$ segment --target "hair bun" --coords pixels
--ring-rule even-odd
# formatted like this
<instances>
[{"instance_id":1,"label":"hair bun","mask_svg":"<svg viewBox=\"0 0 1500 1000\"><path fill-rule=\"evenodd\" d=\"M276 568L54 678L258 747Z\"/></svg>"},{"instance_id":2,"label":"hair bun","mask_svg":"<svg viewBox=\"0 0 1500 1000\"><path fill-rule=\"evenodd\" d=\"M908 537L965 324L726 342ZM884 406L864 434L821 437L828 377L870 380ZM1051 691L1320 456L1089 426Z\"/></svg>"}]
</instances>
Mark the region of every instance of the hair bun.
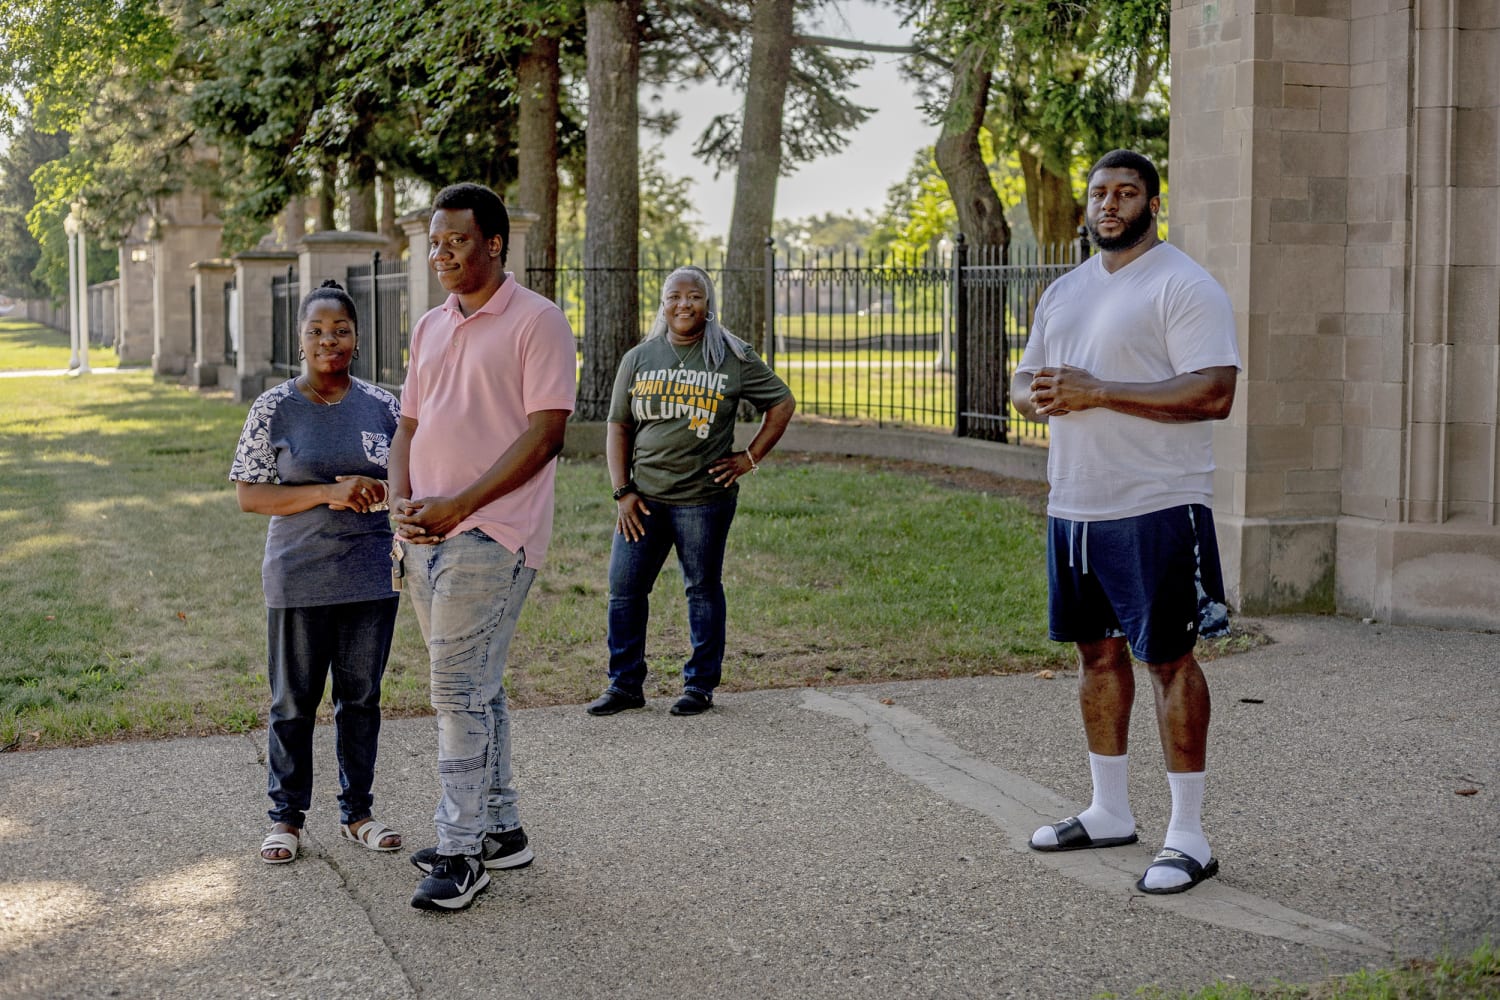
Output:
<instances>
[{"instance_id":1,"label":"hair bun","mask_svg":"<svg viewBox=\"0 0 1500 1000\"><path fill-rule=\"evenodd\" d=\"M327 279L321 283L320 288L331 288L343 291L343 286L337 281L333 279Z\"/></svg>"}]
</instances>

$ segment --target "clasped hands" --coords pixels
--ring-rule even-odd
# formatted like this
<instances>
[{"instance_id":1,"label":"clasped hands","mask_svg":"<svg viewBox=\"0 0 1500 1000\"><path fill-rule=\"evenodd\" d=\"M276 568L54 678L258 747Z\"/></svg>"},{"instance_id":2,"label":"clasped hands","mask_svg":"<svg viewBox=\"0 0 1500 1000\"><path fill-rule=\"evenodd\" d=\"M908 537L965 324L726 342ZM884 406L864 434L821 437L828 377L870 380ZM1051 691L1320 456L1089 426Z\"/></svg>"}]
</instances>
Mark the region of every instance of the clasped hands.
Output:
<instances>
[{"instance_id":1,"label":"clasped hands","mask_svg":"<svg viewBox=\"0 0 1500 1000\"><path fill-rule=\"evenodd\" d=\"M1029 389L1033 406L1038 417L1048 418L1089 409L1096 405L1094 397L1103 383L1085 369L1067 365L1041 368L1033 377Z\"/></svg>"},{"instance_id":2,"label":"clasped hands","mask_svg":"<svg viewBox=\"0 0 1500 1000\"><path fill-rule=\"evenodd\" d=\"M386 492L388 488L384 481L365 476L337 476L334 483L326 484L329 491L329 498L327 504L331 510L353 510L358 513L368 513L373 505L377 505L387 500Z\"/></svg>"},{"instance_id":3,"label":"clasped hands","mask_svg":"<svg viewBox=\"0 0 1500 1000\"><path fill-rule=\"evenodd\" d=\"M444 541L448 534L456 528L468 514L456 497L426 497L417 499L397 498L392 505L392 524L399 538L403 541L415 544L434 544Z\"/></svg>"}]
</instances>

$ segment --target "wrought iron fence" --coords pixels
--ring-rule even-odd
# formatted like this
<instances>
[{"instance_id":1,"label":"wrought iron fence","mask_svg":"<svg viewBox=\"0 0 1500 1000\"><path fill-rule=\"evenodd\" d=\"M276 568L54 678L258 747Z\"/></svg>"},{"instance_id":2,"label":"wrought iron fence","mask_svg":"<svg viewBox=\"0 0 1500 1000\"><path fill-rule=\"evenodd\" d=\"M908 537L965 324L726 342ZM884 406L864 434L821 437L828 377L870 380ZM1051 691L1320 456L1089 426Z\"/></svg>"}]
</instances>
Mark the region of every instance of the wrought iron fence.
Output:
<instances>
[{"instance_id":1,"label":"wrought iron fence","mask_svg":"<svg viewBox=\"0 0 1500 1000\"><path fill-rule=\"evenodd\" d=\"M399 259L385 259L376 251L369 265L358 265L347 269L347 288L359 314L361 355L354 360L351 370L355 376L394 389L403 383L408 356L410 317L407 274L404 263Z\"/></svg>"},{"instance_id":2,"label":"wrought iron fence","mask_svg":"<svg viewBox=\"0 0 1500 1000\"><path fill-rule=\"evenodd\" d=\"M619 272L616 268L588 268L578 264L542 265L539 256L530 255L525 271L526 286L530 288L553 287L553 301L562 309L577 337L581 338L584 327L584 290L589 274ZM644 253L635 271L639 297L639 328L643 336L653 323L659 307L662 288L667 276L677 268L689 264L700 267L710 274L717 286L722 287L727 267L721 255L718 260L686 261L677 258L667 259Z\"/></svg>"},{"instance_id":3,"label":"wrought iron fence","mask_svg":"<svg viewBox=\"0 0 1500 1000\"><path fill-rule=\"evenodd\" d=\"M902 258L856 252L783 256L768 246L763 267L754 270L768 314L763 354L794 390L802 413L890 426L915 426L998 441L1046 443L1047 426L1023 420L1009 404L1009 381L1028 337L1032 314L1044 288L1087 255L1083 244L1044 252L1033 248L967 248L961 237L954 247ZM374 255L370 264L348 269L348 286L361 318L361 357L354 362L355 375L394 388L404 380L412 319L403 262ZM272 280L273 369L288 375L300 371L296 318L301 293L296 268ZM584 285L598 269L561 265L526 268L527 285L549 283L575 331L583 331ZM643 335L655 317L662 280L684 261L647 259L635 270L640 292L639 332ZM698 262L722 286L729 271L722 259Z\"/></svg>"},{"instance_id":4,"label":"wrought iron fence","mask_svg":"<svg viewBox=\"0 0 1500 1000\"><path fill-rule=\"evenodd\" d=\"M299 373L301 369L298 344L297 313L300 303L300 286L296 267L288 266L285 276L272 277L272 366L274 371L289 375Z\"/></svg>"},{"instance_id":5,"label":"wrought iron fence","mask_svg":"<svg viewBox=\"0 0 1500 1000\"><path fill-rule=\"evenodd\" d=\"M846 252L781 255L769 247L756 283L766 294L767 332L762 353L797 395L800 413L873 423L878 426L917 426L998 441L1046 443L1047 425L1023 420L1009 404L1009 381L1026 342L1035 305L1045 287L1087 255L1083 244L1060 248L967 248L961 237L955 247L907 257ZM572 264L527 270L528 285L547 275L576 332L582 330L583 288L593 270ZM641 302L640 331L643 336L655 315L662 279L684 260L644 262L638 270ZM698 262L723 287L727 270L722 260Z\"/></svg>"}]
</instances>

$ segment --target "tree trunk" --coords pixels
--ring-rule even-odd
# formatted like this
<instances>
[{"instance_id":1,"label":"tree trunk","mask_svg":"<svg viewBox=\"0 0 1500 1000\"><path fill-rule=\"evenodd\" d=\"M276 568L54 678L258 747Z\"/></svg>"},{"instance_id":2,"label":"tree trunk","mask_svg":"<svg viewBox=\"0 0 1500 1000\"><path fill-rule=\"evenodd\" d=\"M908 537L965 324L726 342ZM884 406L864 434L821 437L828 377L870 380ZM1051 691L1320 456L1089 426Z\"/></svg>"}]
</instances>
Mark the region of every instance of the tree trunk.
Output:
<instances>
[{"instance_id":1,"label":"tree trunk","mask_svg":"<svg viewBox=\"0 0 1500 1000\"><path fill-rule=\"evenodd\" d=\"M979 41L966 46L955 63L950 97L934 156L954 200L960 231L967 243L968 265L1004 264L1007 260L1010 232L998 192L994 186L980 148L979 135L987 107L991 76L996 57L993 47ZM969 289L963 322L965 334L960 340L955 390L957 428L961 435L1002 442L1007 438L1009 368L1005 333L1006 301L1002 282L985 282Z\"/></svg>"},{"instance_id":2,"label":"tree trunk","mask_svg":"<svg viewBox=\"0 0 1500 1000\"><path fill-rule=\"evenodd\" d=\"M557 123L559 119L561 75L558 61L559 47L557 38L543 35L535 39L533 46L521 59L518 69L519 106L517 147L518 153L518 208L535 213L539 216L528 233L527 246L529 261L512 261L512 268L520 275L533 263L538 270L527 277L527 286L550 299L555 297L557 256L558 166Z\"/></svg>"},{"instance_id":3,"label":"tree trunk","mask_svg":"<svg viewBox=\"0 0 1500 1000\"><path fill-rule=\"evenodd\" d=\"M380 212L379 233L392 240L399 240L402 235L396 224L396 187L394 178L388 173L382 172L379 178L380 204Z\"/></svg>"},{"instance_id":4,"label":"tree trunk","mask_svg":"<svg viewBox=\"0 0 1500 1000\"><path fill-rule=\"evenodd\" d=\"M583 362L575 418L596 421L606 419L614 377L623 354L640 339L639 290L637 285L639 218L638 133L639 15L641 0L588 0L586 46L588 97L585 179L588 203L584 250L585 277Z\"/></svg>"},{"instance_id":5,"label":"tree trunk","mask_svg":"<svg viewBox=\"0 0 1500 1000\"><path fill-rule=\"evenodd\" d=\"M1058 175L1047 168L1042 158L1022 148L1019 153L1026 191L1028 215L1045 258L1056 260L1069 259L1081 220L1081 211L1072 193L1070 178Z\"/></svg>"},{"instance_id":6,"label":"tree trunk","mask_svg":"<svg viewBox=\"0 0 1500 1000\"><path fill-rule=\"evenodd\" d=\"M996 57L992 47L982 43L970 43L960 55L953 69L954 80L940 136L935 146L935 159L954 200L960 229L971 247L989 246L1008 247L1010 234L999 195L994 186L981 151L979 135L987 108L991 71Z\"/></svg>"},{"instance_id":7,"label":"tree trunk","mask_svg":"<svg viewBox=\"0 0 1500 1000\"><path fill-rule=\"evenodd\" d=\"M782 133L785 99L791 68L791 46L794 0L763 0L755 4L751 22L752 42L742 122L741 139L720 309L724 326L764 353L765 311L763 282L764 242L770 235L774 216L775 193L782 161Z\"/></svg>"},{"instance_id":8,"label":"tree trunk","mask_svg":"<svg viewBox=\"0 0 1500 1000\"><path fill-rule=\"evenodd\" d=\"M338 164L336 160L328 159L324 163L321 179L317 195L317 231L324 232L332 231L336 228L335 217L337 186Z\"/></svg>"},{"instance_id":9,"label":"tree trunk","mask_svg":"<svg viewBox=\"0 0 1500 1000\"><path fill-rule=\"evenodd\" d=\"M294 249L306 234L307 204L306 199L300 196L294 196L282 211L278 219L277 227L281 231L277 241L280 249Z\"/></svg>"},{"instance_id":10,"label":"tree trunk","mask_svg":"<svg viewBox=\"0 0 1500 1000\"><path fill-rule=\"evenodd\" d=\"M354 231L375 232L377 227L376 194L377 164L372 157L361 154L352 158L349 164L349 228Z\"/></svg>"}]
</instances>

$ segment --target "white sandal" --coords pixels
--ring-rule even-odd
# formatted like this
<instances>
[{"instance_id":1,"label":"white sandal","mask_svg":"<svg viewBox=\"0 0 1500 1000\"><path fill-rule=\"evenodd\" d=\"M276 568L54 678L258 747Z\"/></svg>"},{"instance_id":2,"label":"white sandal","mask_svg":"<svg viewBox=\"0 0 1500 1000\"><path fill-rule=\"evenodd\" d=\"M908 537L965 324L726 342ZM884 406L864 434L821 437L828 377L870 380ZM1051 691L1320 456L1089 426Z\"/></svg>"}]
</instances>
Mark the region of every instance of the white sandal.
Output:
<instances>
[{"instance_id":1,"label":"white sandal","mask_svg":"<svg viewBox=\"0 0 1500 1000\"><path fill-rule=\"evenodd\" d=\"M345 839L354 841L373 851L382 852L390 852L400 850L402 844L398 842L393 846L383 846L381 842L387 837L394 836L400 839L399 833L370 818L356 831L351 829L351 824L340 824L341 836Z\"/></svg>"},{"instance_id":2,"label":"white sandal","mask_svg":"<svg viewBox=\"0 0 1500 1000\"><path fill-rule=\"evenodd\" d=\"M300 835L295 833L274 831L266 836L260 848L260 856L262 861L268 864L283 864L292 862L296 859L300 844ZM265 852L278 849L287 851L289 856L282 858L267 856Z\"/></svg>"}]
</instances>

